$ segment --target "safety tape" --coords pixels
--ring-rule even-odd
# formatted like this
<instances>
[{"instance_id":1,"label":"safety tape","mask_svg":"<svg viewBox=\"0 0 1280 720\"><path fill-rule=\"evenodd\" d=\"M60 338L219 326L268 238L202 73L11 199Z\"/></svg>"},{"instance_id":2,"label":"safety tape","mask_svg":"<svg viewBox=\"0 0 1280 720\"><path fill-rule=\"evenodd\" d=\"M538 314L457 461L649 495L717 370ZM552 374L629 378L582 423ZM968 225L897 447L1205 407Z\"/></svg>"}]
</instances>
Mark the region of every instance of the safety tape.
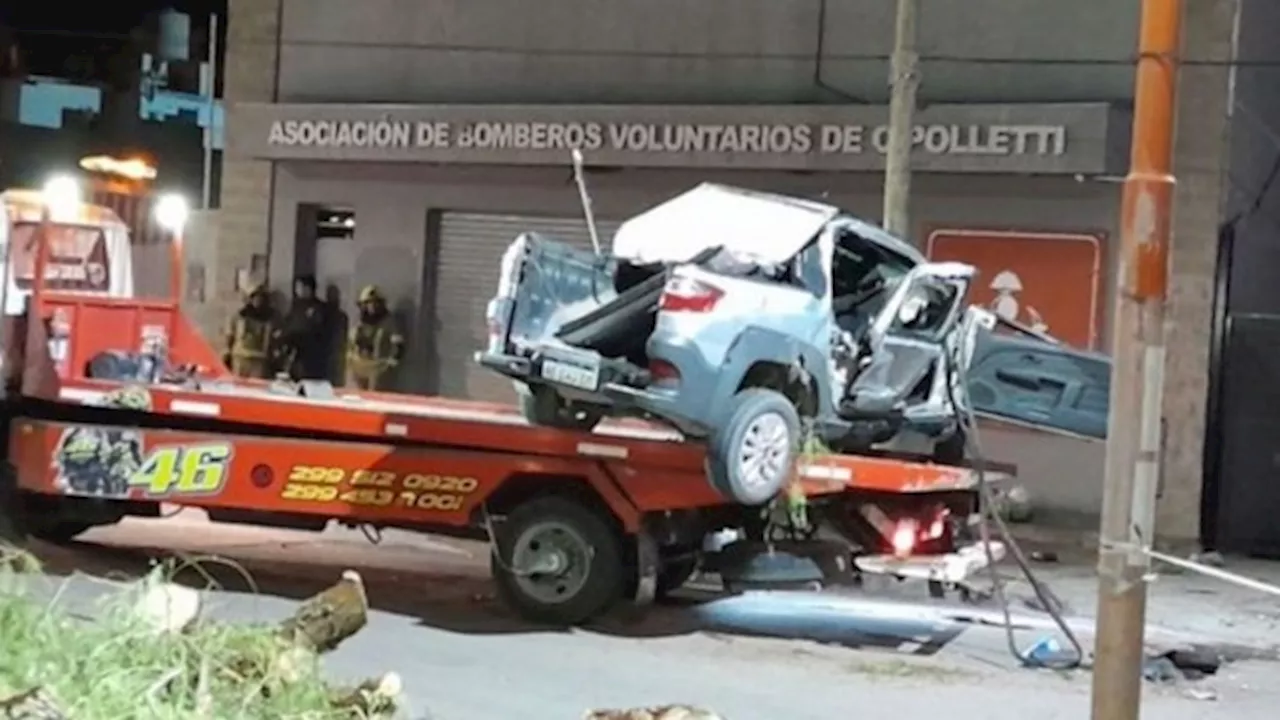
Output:
<instances>
[{"instance_id":1,"label":"safety tape","mask_svg":"<svg viewBox=\"0 0 1280 720\"><path fill-rule=\"evenodd\" d=\"M1131 553L1135 552L1155 560L1235 585L1280 598L1280 586L1275 585L1205 564L1163 553L1147 547L1128 544L1108 544L1111 549Z\"/></svg>"}]
</instances>

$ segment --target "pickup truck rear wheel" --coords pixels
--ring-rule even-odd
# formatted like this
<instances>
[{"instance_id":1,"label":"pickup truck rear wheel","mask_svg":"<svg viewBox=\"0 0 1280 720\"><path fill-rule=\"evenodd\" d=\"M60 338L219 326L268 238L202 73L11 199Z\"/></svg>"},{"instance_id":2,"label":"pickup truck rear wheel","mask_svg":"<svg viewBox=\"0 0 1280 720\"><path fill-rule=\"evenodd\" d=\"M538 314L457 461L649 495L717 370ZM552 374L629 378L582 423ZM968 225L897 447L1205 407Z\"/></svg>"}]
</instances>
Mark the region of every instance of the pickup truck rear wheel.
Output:
<instances>
[{"instance_id":1,"label":"pickup truck rear wheel","mask_svg":"<svg viewBox=\"0 0 1280 720\"><path fill-rule=\"evenodd\" d=\"M531 500L515 508L495 530L495 546L491 555L491 568L500 597L524 618L534 622L560 626L570 626L588 621L605 612L622 599L625 583L622 543L619 533L599 511L566 497L548 496Z\"/></svg>"},{"instance_id":2,"label":"pickup truck rear wheel","mask_svg":"<svg viewBox=\"0 0 1280 720\"><path fill-rule=\"evenodd\" d=\"M594 428L603 417L603 410L595 407L567 401L560 397L553 389L545 387L531 387L519 393L519 407L522 415L531 425L588 431Z\"/></svg>"},{"instance_id":3,"label":"pickup truck rear wheel","mask_svg":"<svg viewBox=\"0 0 1280 720\"><path fill-rule=\"evenodd\" d=\"M731 501L745 505L762 505L774 498L783 488L790 478L800 442L801 427L798 412L790 400L777 391L761 388L749 388L735 395L721 425L712 435L709 448L709 473L713 487Z\"/></svg>"}]
</instances>

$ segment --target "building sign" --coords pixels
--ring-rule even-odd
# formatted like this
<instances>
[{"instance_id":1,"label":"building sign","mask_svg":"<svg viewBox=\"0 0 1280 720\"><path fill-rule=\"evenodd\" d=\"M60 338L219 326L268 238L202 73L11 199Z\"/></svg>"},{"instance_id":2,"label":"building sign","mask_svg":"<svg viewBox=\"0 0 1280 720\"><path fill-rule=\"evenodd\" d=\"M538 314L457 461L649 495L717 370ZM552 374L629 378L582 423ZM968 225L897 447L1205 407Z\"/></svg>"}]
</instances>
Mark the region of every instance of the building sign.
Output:
<instances>
[{"instance_id":1,"label":"building sign","mask_svg":"<svg viewBox=\"0 0 1280 720\"><path fill-rule=\"evenodd\" d=\"M229 122L229 152L234 156L277 159L516 164L564 164L571 149L581 150L592 164L626 166L756 168L816 170L874 170L882 168L889 135L885 109L867 106L750 106L744 107L275 105L250 103L233 106ZM1104 104L931 106L920 113L912 136L918 170L957 172L1098 173L1117 171L1124 161L1111 134L1127 131L1127 124L1114 122L1115 112Z\"/></svg>"},{"instance_id":2,"label":"building sign","mask_svg":"<svg viewBox=\"0 0 1280 720\"><path fill-rule=\"evenodd\" d=\"M1072 346L1097 350L1101 292L1101 240L1094 235L1078 234L967 230L937 230L928 237L927 254L931 260L964 262L978 267L978 279L971 291L971 302L988 309L1000 316L1053 336Z\"/></svg>"},{"instance_id":3,"label":"building sign","mask_svg":"<svg viewBox=\"0 0 1280 720\"><path fill-rule=\"evenodd\" d=\"M457 124L431 121L368 121L276 120L270 127L268 142L272 146L470 149L485 150L580 150L590 152L602 150L649 153L862 154L866 152L885 153L890 129L885 125L810 125L658 124L575 122L481 122ZM937 155L1064 155L1068 129L1061 125L917 125L912 132L915 150Z\"/></svg>"}]
</instances>

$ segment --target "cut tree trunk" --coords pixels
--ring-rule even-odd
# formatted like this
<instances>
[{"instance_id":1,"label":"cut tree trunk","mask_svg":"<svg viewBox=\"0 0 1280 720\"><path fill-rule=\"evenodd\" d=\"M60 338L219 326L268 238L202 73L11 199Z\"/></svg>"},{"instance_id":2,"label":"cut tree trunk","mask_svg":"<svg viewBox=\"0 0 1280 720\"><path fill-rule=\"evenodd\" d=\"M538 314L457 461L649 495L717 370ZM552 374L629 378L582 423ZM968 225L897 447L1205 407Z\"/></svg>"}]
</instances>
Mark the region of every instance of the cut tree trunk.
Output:
<instances>
[{"instance_id":1,"label":"cut tree trunk","mask_svg":"<svg viewBox=\"0 0 1280 720\"><path fill-rule=\"evenodd\" d=\"M281 623L280 634L287 640L317 653L327 652L363 628L367 624L368 602L361 576L355 570L345 570L339 582L304 602L292 617Z\"/></svg>"}]
</instances>

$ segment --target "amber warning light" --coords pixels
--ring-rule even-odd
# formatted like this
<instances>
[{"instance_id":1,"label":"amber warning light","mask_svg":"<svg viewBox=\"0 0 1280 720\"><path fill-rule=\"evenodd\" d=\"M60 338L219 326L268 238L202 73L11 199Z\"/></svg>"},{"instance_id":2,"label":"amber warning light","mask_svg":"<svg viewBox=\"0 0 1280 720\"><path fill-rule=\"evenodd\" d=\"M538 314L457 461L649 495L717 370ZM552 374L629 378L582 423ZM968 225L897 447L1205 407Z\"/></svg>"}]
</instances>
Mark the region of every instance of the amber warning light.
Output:
<instances>
[{"instance_id":1,"label":"amber warning light","mask_svg":"<svg viewBox=\"0 0 1280 720\"><path fill-rule=\"evenodd\" d=\"M110 175L136 181L152 181L158 176L156 168L144 160L136 158L124 159L101 155L82 158L79 163L80 167L87 172Z\"/></svg>"}]
</instances>

